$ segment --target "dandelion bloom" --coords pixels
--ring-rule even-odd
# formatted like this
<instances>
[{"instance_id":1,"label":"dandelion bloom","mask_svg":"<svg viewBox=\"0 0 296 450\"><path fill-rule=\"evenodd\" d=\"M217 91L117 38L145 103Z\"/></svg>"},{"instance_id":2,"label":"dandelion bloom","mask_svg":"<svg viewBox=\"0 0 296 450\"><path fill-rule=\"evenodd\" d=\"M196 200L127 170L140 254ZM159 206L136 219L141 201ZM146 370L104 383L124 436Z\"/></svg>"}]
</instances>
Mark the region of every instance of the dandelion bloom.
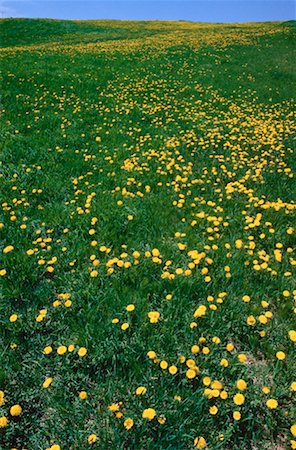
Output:
<instances>
[{"instance_id":1,"label":"dandelion bloom","mask_svg":"<svg viewBox=\"0 0 296 450\"><path fill-rule=\"evenodd\" d=\"M0 391L0 405L1 407L4 403L4 393L1 389Z\"/></svg>"},{"instance_id":2,"label":"dandelion bloom","mask_svg":"<svg viewBox=\"0 0 296 450\"><path fill-rule=\"evenodd\" d=\"M255 317L252 315L250 317L249 315L247 319L247 323L250 327L251 326L255 325L256 321Z\"/></svg>"},{"instance_id":3,"label":"dandelion bloom","mask_svg":"<svg viewBox=\"0 0 296 450\"><path fill-rule=\"evenodd\" d=\"M0 428L3 428L7 426L8 422L8 421L7 417L3 416L1 417L0 418Z\"/></svg>"},{"instance_id":4,"label":"dandelion bloom","mask_svg":"<svg viewBox=\"0 0 296 450\"><path fill-rule=\"evenodd\" d=\"M160 424L164 424L166 421L166 417L164 416L159 416L157 419Z\"/></svg>"},{"instance_id":5,"label":"dandelion bloom","mask_svg":"<svg viewBox=\"0 0 296 450\"><path fill-rule=\"evenodd\" d=\"M151 324L152 323L157 323L159 319L160 315L161 314L157 311L150 311L148 314L148 316Z\"/></svg>"},{"instance_id":6,"label":"dandelion bloom","mask_svg":"<svg viewBox=\"0 0 296 450\"><path fill-rule=\"evenodd\" d=\"M168 365L167 361L163 360L160 362L160 366L163 370L167 369Z\"/></svg>"},{"instance_id":7,"label":"dandelion bloom","mask_svg":"<svg viewBox=\"0 0 296 450\"><path fill-rule=\"evenodd\" d=\"M168 369L170 374L175 375L177 373L178 369L175 365L173 365L168 368L170 369Z\"/></svg>"},{"instance_id":8,"label":"dandelion bloom","mask_svg":"<svg viewBox=\"0 0 296 450\"><path fill-rule=\"evenodd\" d=\"M46 379L43 383L42 387L44 388L48 388L51 384L53 380L50 376L49 378L46 378Z\"/></svg>"},{"instance_id":9,"label":"dandelion bloom","mask_svg":"<svg viewBox=\"0 0 296 450\"><path fill-rule=\"evenodd\" d=\"M196 377L196 371L193 369L188 369L186 372L186 376L188 379L192 379Z\"/></svg>"},{"instance_id":10,"label":"dandelion bloom","mask_svg":"<svg viewBox=\"0 0 296 450\"><path fill-rule=\"evenodd\" d=\"M130 304L126 306L126 310L129 312L131 312L135 310L135 305L134 304Z\"/></svg>"},{"instance_id":11,"label":"dandelion bloom","mask_svg":"<svg viewBox=\"0 0 296 450\"><path fill-rule=\"evenodd\" d=\"M19 416L21 414L22 410L21 406L17 404L15 405L13 405L10 409L10 414L13 416Z\"/></svg>"},{"instance_id":12,"label":"dandelion bloom","mask_svg":"<svg viewBox=\"0 0 296 450\"><path fill-rule=\"evenodd\" d=\"M46 346L43 351L44 354L50 354L52 351L52 347L50 346Z\"/></svg>"},{"instance_id":13,"label":"dandelion bloom","mask_svg":"<svg viewBox=\"0 0 296 450\"><path fill-rule=\"evenodd\" d=\"M87 349L85 347L81 347L78 351L78 356L81 357L85 356L87 353Z\"/></svg>"},{"instance_id":14,"label":"dandelion bloom","mask_svg":"<svg viewBox=\"0 0 296 450\"><path fill-rule=\"evenodd\" d=\"M16 322L18 318L18 315L16 314L12 314L9 319L11 323L12 322Z\"/></svg>"},{"instance_id":15,"label":"dandelion bloom","mask_svg":"<svg viewBox=\"0 0 296 450\"><path fill-rule=\"evenodd\" d=\"M132 428L134 424L134 423L133 419L129 418L127 418L124 422L124 427L128 430Z\"/></svg>"},{"instance_id":16,"label":"dandelion bloom","mask_svg":"<svg viewBox=\"0 0 296 450\"><path fill-rule=\"evenodd\" d=\"M237 405L241 405L245 402L245 398L243 394L237 393L239 394L236 394L233 398L234 403Z\"/></svg>"},{"instance_id":17,"label":"dandelion bloom","mask_svg":"<svg viewBox=\"0 0 296 450\"><path fill-rule=\"evenodd\" d=\"M114 403L109 406L108 407L109 411L114 412L118 411L119 409L119 405L118 403Z\"/></svg>"},{"instance_id":18,"label":"dandelion bloom","mask_svg":"<svg viewBox=\"0 0 296 450\"><path fill-rule=\"evenodd\" d=\"M147 391L147 390L144 386L140 386L136 389L135 393L136 391L136 395L142 395L146 393Z\"/></svg>"},{"instance_id":19,"label":"dandelion bloom","mask_svg":"<svg viewBox=\"0 0 296 450\"><path fill-rule=\"evenodd\" d=\"M65 346L59 346L57 350L57 353L60 355L62 355L66 353L67 351L67 347Z\"/></svg>"},{"instance_id":20,"label":"dandelion bloom","mask_svg":"<svg viewBox=\"0 0 296 450\"><path fill-rule=\"evenodd\" d=\"M86 391L83 391L79 392L79 398L82 399L86 399L87 397L87 392Z\"/></svg>"},{"instance_id":21,"label":"dandelion bloom","mask_svg":"<svg viewBox=\"0 0 296 450\"><path fill-rule=\"evenodd\" d=\"M14 247L11 245L6 246L3 250L3 253L6 254L14 250Z\"/></svg>"},{"instance_id":22,"label":"dandelion bloom","mask_svg":"<svg viewBox=\"0 0 296 450\"><path fill-rule=\"evenodd\" d=\"M296 342L296 331L294 330L290 330L288 334L289 334L290 339L294 342Z\"/></svg>"},{"instance_id":23,"label":"dandelion bloom","mask_svg":"<svg viewBox=\"0 0 296 450\"><path fill-rule=\"evenodd\" d=\"M194 314L195 319L196 318L204 316L206 313L207 307L204 305L200 305L196 310Z\"/></svg>"},{"instance_id":24,"label":"dandelion bloom","mask_svg":"<svg viewBox=\"0 0 296 450\"><path fill-rule=\"evenodd\" d=\"M284 352L280 351L279 350L276 354L277 359L280 360L284 360L286 356Z\"/></svg>"},{"instance_id":25,"label":"dandelion bloom","mask_svg":"<svg viewBox=\"0 0 296 450\"><path fill-rule=\"evenodd\" d=\"M89 435L88 439L88 443L89 443L91 444L96 442L97 438L98 437L94 434L90 434L92 435Z\"/></svg>"},{"instance_id":26,"label":"dandelion bloom","mask_svg":"<svg viewBox=\"0 0 296 450\"><path fill-rule=\"evenodd\" d=\"M142 417L150 421L153 420L156 415L156 411L152 408L147 408L149 409L145 409L142 414Z\"/></svg>"},{"instance_id":27,"label":"dandelion bloom","mask_svg":"<svg viewBox=\"0 0 296 450\"><path fill-rule=\"evenodd\" d=\"M278 405L278 403L276 399L268 399L266 402L266 406L270 409L276 409Z\"/></svg>"},{"instance_id":28,"label":"dandelion bloom","mask_svg":"<svg viewBox=\"0 0 296 450\"><path fill-rule=\"evenodd\" d=\"M217 406L213 405L215 406L210 407L209 412L211 415L216 415L218 411L218 410Z\"/></svg>"},{"instance_id":29,"label":"dandelion bloom","mask_svg":"<svg viewBox=\"0 0 296 450\"><path fill-rule=\"evenodd\" d=\"M205 448L207 444L206 445L206 440L202 437L199 437L195 438L194 442L194 446L199 449Z\"/></svg>"},{"instance_id":30,"label":"dandelion bloom","mask_svg":"<svg viewBox=\"0 0 296 450\"><path fill-rule=\"evenodd\" d=\"M247 384L243 379L239 379L236 384L236 387L240 390L245 390L247 388Z\"/></svg>"}]
</instances>

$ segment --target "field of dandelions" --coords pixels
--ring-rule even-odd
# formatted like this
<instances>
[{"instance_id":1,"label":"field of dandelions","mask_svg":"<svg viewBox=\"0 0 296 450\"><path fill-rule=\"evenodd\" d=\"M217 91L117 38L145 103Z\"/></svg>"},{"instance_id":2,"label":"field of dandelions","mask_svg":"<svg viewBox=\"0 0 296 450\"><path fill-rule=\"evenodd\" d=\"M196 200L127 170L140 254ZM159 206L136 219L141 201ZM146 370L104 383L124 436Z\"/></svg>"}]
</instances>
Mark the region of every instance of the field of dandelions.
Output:
<instances>
[{"instance_id":1,"label":"field of dandelions","mask_svg":"<svg viewBox=\"0 0 296 450\"><path fill-rule=\"evenodd\" d=\"M3 19L1 23L2 107L0 165L0 448L4 450L122 450L181 450L185 449L226 450L271 450L296 449L295 376L296 309L295 254L296 205L295 160L295 62L293 55L295 32L294 22L234 25L213 25L183 22L71 21Z\"/></svg>"}]
</instances>

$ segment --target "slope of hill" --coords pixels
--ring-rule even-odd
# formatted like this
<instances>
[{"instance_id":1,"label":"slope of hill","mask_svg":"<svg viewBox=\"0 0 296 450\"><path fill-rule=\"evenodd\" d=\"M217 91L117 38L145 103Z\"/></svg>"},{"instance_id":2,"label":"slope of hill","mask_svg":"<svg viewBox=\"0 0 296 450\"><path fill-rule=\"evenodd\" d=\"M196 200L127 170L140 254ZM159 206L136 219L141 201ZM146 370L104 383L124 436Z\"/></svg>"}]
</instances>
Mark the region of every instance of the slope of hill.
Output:
<instances>
[{"instance_id":1,"label":"slope of hill","mask_svg":"<svg viewBox=\"0 0 296 450\"><path fill-rule=\"evenodd\" d=\"M295 381L296 301L295 258L295 23L209 24L188 22L66 21L35 19L1 19L2 110L0 164L0 275L1 328L0 405L0 447L4 449L120 449L179 450L192 448L254 450L296 448Z\"/></svg>"}]
</instances>

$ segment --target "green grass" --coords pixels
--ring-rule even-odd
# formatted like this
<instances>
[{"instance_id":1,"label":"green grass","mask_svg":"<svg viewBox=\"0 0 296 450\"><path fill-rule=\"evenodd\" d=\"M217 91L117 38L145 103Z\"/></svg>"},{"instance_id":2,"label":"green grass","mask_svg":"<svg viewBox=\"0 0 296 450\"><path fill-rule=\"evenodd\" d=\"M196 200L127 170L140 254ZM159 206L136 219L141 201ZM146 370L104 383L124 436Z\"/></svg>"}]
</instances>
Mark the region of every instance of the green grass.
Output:
<instances>
[{"instance_id":1,"label":"green grass","mask_svg":"<svg viewBox=\"0 0 296 450\"><path fill-rule=\"evenodd\" d=\"M295 370L295 339L289 331L295 330L296 293L295 272L295 125L292 112L295 106L295 22L236 25L210 25L182 22L59 21L4 18L1 23L2 69L2 137L0 172L0 308L1 342L0 388L4 393L4 402L0 394L0 449L66 449L132 449L178 450L196 448L199 436L204 437L208 450L258 450L295 448ZM246 380L245 401L241 406L234 404L237 379ZM207 378L220 381L223 387L206 396ZM150 421L141 416L146 408L153 408L157 415ZM193 314L201 304L207 307L205 315L196 319ZM161 360L178 369L175 375L160 366ZM158 323L150 323L148 312L160 312ZM58 356L57 348L72 345L74 350ZM73 303L67 307L58 295L67 293ZM10 415L13 404L23 408L19 416ZM190 364L195 364L195 377L191 380L187 371ZM279 402L274 410L265 405L269 398ZM148 391L139 397L134 390L143 385ZM121 417L108 409L111 404L117 404ZM127 417L135 421L131 429L124 428ZM47 377L54 379L47 389L42 386ZM208 412L214 404L219 408L215 416ZM77 355L80 347L88 349L84 357ZM46 356L43 350L49 345L54 350ZM233 411L241 412L240 420L233 419ZM134 312L125 310L128 304L136 305ZM87 399L78 398L81 391L87 391ZM87 441L93 433L97 439L93 444ZM200 347L199 353L192 353L193 344ZM148 351L154 351L157 356L149 360ZM130 325L125 331L120 328L124 322ZM283 361L275 355L284 351ZM219 397L224 389L229 397ZM257 323L249 324L253 315ZM6 253L7 245L15 248ZM225 348L231 342L234 350Z\"/></svg>"}]
</instances>

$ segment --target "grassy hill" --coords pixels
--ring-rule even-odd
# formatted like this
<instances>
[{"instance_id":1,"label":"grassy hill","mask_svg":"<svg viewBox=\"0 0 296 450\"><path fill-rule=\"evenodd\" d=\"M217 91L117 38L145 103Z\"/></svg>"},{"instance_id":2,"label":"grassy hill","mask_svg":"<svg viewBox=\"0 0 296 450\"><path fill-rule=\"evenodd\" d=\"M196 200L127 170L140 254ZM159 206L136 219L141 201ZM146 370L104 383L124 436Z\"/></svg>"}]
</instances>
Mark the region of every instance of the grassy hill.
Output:
<instances>
[{"instance_id":1,"label":"grassy hill","mask_svg":"<svg viewBox=\"0 0 296 450\"><path fill-rule=\"evenodd\" d=\"M295 223L295 23L206 24L181 21L63 21L39 19L2 19L1 26L2 107L0 165L0 322L1 326L0 405L0 449L56 450L113 449L178 450L200 448L211 450L262 450L296 448L295 401L296 382L295 345L296 338Z\"/></svg>"}]
</instances>

